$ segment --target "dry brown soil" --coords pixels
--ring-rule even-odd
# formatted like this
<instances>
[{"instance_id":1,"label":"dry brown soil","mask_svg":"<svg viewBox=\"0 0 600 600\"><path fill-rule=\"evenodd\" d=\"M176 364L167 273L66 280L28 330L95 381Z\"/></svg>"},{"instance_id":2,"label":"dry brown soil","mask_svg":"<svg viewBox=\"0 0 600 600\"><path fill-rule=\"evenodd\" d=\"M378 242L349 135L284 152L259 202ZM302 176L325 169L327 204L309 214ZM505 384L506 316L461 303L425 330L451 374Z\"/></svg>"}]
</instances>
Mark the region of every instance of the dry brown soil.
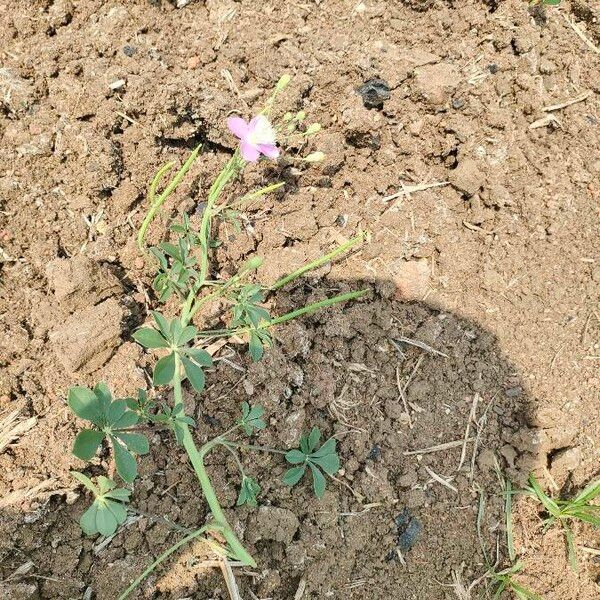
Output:
<instances>
[{"instance_id":1,"label":"dry brown soil","mask_svg":"<svg viewBox=\"0 0 600 600\"><path fill-rule=\"evenodd\" d=\"M132 496L136 517L107 544L82 536L77 521L88 500L68 472L85 466L69 453L79 425L64 403L68 386L106 380L119 395L146 386L154 358L131 341L131 333L157 304L149 289L153 268L140 259L133 240L144 213L146 187L156 169L169 160L181 161L200 142L205 152L149 234L159 241L178 210L195 218L208 186L235 147L224 121L232 109L246 116L258 111L278 77L287 71L295 77L274 114L303 109L325 129L308 149L327 152L325 163L308 169L290 159L249 168L227 197L283 178L287 189L250 209L243 233L221 225L214 274L227 274L254 252L265 258L260 280L268 282L366 228L372 239L348 260L323 269L269 301L275 315L338 291L368 287L369 298L305 318L277 330L277 344L262 363L252 365L243 346L223 347L204 396L186 393L188 412L196 418L199 443L231 424L243 399L264 405L270 423L258 441L286 448L314 423L339 440L343 469L319 503L306 483L292 491L279 482L285 466L278 458L246 458L263 486L259 509L234 509L238 477L229 456L214 454L209 467L232 522L259 562L257 570L236 570L243 599L439 600L461 597L450 585L455 571L467 586L486 572L476 529L478 497L487 497L482 534L490 547L503 538L503 514L496 464L520 486L534 469L545 487L570 496L599 474L600 236L600 68L600 5L597 0L574 0L532 15L525 0L320 0L272 1L196 0L179 9L168 1L0 0L0 516L0 597L10 599L93 598L111 600L156 556L205 519L207 510L186 460L167 433L155 431ZM599 531L575 525L580 572L568 568L563 535L558 527L542 534L537 505L519 496L515 509L516 547L525 567L518 580L549 600L600 599ZM135 598L227 598L220 571L202 572L203 548L191 546L147 580ZM397 557L395 520L406 508L423 528L413 547ZM382 108L366 109L355 89L372 77L385 79L392 91ZM406 452L463 439L475 398L477 403L462 466L460 446L423 455ZM446 356L391 341L402 337L424 342ZM450 182L387 200L383 197L433 182ZM432 474L451 478L452 490L438 482ZM92 471L111 467L104 454ZM470 596L486 595L483 581Z\"/></svg>"}]
</instances>

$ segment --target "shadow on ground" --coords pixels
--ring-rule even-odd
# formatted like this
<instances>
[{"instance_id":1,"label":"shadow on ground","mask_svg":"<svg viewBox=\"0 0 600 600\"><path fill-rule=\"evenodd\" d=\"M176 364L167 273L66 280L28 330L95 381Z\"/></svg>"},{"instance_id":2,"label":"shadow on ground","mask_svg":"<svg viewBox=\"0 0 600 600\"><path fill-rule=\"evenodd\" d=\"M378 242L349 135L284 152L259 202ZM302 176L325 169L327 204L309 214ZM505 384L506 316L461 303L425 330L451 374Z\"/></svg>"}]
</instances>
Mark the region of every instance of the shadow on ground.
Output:
<instances>
[{"instance_id":1,"label":"shadow on ground","mask_svg":"<svg viewBox=\"0 0 600 600\"><path fill-rule=\"evenodd\" d=\"M411 599L418 597L433 600L453 597L448 585L455 570L468 582L486 571L475 527L480 495L487 499L482 530L490 548L504 535L500 471L521 485L536 464L533 423L536 409L515 366L501 353L494 335L474 323L424 302L404 302L394 299L395 286L389 282L318 281L305 279L280 295L273 310L278 314L350 289L371 289L368 298L332 308L287 324L276 332L277 344L260 364L250 364L244 345L226 346L209 379L208 393L203 399L187 392L188 411L196 417L198 440L211 438L235 420L240 401L263 405L269 418L269 427L258 436L261 443L282 448L293 446L301 432L314 425L338 439L343 469L320 502L312 498L308 481L292 491L279 482L285 466L278 457L249 455L244 460L263 488L258 509L234 509L239 480L229 456L217 454L208 461L220 497L260 565L256 571L237 571L242 597L293 600L301 586L306 586L302 598ZM134 488L132 507L145 514L123 529L106 545L83 537L76 522L88 499L68 505L63 494L4 509L0 520L0 596L7 598L94 598L111 600L161 552L182 535L158 517L166 516L181 527L196 528L207 516L193 476L170 437L158 432L152 437L152 453L141 461L141 476ZM228 598L219 573L200 575L189 555L166 564L144 583L135 598ZM51 443L51 433L39 427L16 443L30 444L32 436L48 436L44 443ZM31 566L20 574L18 569L31 561ZM167 575L176 566L178 578Z\"/></svg>"}]
</instances>

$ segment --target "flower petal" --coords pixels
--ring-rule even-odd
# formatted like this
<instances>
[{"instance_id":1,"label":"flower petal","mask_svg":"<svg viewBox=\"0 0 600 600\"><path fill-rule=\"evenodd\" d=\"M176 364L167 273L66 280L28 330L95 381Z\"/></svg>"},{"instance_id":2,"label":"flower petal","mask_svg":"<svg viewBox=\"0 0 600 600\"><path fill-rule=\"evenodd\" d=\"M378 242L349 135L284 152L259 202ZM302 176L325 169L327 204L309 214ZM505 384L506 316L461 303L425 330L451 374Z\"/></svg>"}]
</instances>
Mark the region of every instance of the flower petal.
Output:
<instances>
[{"instance_id":1,"label":"flower petal","mask_svg":"<svg viewBox=\"0 0 600 600\"><path fill-rule=\"evenodd\" d=\"M240 145L241 154L244 160L251 162L256 162L260 155L259 149L255 146L247 142L242 141Z\"/></svg>"},{"instance_id":2,"label":"flower petal","mask_svg":"<svg viewBox=\"0 0 600 600\"><path fill-rule=\"evenodd\" d=\"M271 159L275 159L279 156L280 152L279 148L274 144L258 144L257 147L260 152L266 156Z\"/></svg>"},{"instance_id":3,"label":"flower petal","mask_svg":"<svg viewBox=\"0 0 600 600\"><path fill-rule=\"evenodd\" d=\"M265 144L274 145L275 141L275 131L267 117L261 114L251 119L248 126L248 134L254 143L259 144Z\"/></svg>"},{"instance_id":4,"label":"flower petal","mask_svg":"<svg viewBox=\"0 0 600 600\"><path fill-rule=\"evenodd\" d=\"M240 139L243 139L248 133L249 129L249 125L243 118L235 116L227 118L227 124L229 129L234 135Z\"/></svg>"}]
</instances>

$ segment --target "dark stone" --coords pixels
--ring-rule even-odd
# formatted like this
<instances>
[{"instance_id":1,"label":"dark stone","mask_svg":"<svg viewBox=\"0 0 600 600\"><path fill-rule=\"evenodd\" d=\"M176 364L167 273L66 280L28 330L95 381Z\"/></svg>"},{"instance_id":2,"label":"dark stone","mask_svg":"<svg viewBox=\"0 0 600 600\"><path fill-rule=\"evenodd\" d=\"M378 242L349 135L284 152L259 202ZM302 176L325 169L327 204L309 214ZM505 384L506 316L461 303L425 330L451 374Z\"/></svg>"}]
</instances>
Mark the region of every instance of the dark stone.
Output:
<instances>
[{"instance_id":1,"label":"dark stone","mask_svg":"<svg viewBox=\"0 0 600 600\"><path fill-rule=\"evenodd\" d=\"M523 388L521 386L518 386L509 388L505 391L505 395L508 397L512 398L521 396L523 392Z\"/></svg>"},{"instance_id":2,"label":"dark stone","mask_svg":"<svg viewBox=\"0 0 600 600\"><path fill-rule=\"evenodd\" d=\"M454 98L452 101L452 107L455 109L459 109L463 107L465 103L465 101L461 98Z\"/></svg>"},{"instance_id":3,"label":"dark stone","mask_svg":"<svg viewBox=\"0 0 600 600\"><path fill-rule=\"evenodd\" d=\"M378 461L381 455L381 448L376 443L372 448L367 458L374 461Z\"/></svg>"},{"instance_id":4,"label":"dark stone","mask_svg":"<svg viewBox=\"0 0 600 600\"><path fill-rule=\"evenodd\" d=\"M358 94L362 97L364 106L368 108L382 108L384 101L390 99L390 88L388 83L381 79L370 79L360 86L357 90Z\"/></svg>"},{"instance_id":5,"label":"dark stone","mask_svg":"<svg viewBox=\"0 0 600 600\"><path fill-rule=\"evenodd\" d=\"M137 48L127 45L123 47L123 52L126 56L131 57L137 52Z\"/></svg>"},{"instance_id":6,"label":"dark stone","mask_svg":"<svg viewBox=\"0 0 600 600\"><path fill-rule=\"evenodd\" d=\"M497 64L496 63L492 63L488 65L488 69L491 74L496 74L499 70L499 68Z\"/></svg>"},{"instance_id":7,"label":"dark stone","mask_svg":"<svg viewBox=\"0 0 600 600\"><path fill-rule=\"evenodd\" d=\"M396 543L401 552L405 552L411 549L416 542L418 537L422 530L422 526L419 520L412 516L408 508L404 508L402 512L395 519L398 535Z\"/></svg>"}]
</instances>

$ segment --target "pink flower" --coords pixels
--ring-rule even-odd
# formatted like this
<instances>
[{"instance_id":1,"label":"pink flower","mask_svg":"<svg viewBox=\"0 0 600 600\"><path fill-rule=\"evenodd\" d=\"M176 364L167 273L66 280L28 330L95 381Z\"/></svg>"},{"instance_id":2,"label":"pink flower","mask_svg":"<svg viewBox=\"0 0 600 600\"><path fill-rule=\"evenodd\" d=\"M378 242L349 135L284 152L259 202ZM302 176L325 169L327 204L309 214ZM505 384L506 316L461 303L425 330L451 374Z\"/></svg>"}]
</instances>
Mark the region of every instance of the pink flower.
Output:
<instances>
[{"instance_id":1,"label":"pink flower","mask_svg":"<svg viewBox=\"0 0 600 600\"><path fill-rule=\"evenodd\" d=\"M249 162L256 162L261 154L273 159L277 158L280 152L276 145L275 138L275 131L267 118L263 115L257 115L248 122L242 118L235 116L229 117L227 120L228 127L233 134L240 139L240 149L242 157Z\"/></svg>"}]
</instances>

